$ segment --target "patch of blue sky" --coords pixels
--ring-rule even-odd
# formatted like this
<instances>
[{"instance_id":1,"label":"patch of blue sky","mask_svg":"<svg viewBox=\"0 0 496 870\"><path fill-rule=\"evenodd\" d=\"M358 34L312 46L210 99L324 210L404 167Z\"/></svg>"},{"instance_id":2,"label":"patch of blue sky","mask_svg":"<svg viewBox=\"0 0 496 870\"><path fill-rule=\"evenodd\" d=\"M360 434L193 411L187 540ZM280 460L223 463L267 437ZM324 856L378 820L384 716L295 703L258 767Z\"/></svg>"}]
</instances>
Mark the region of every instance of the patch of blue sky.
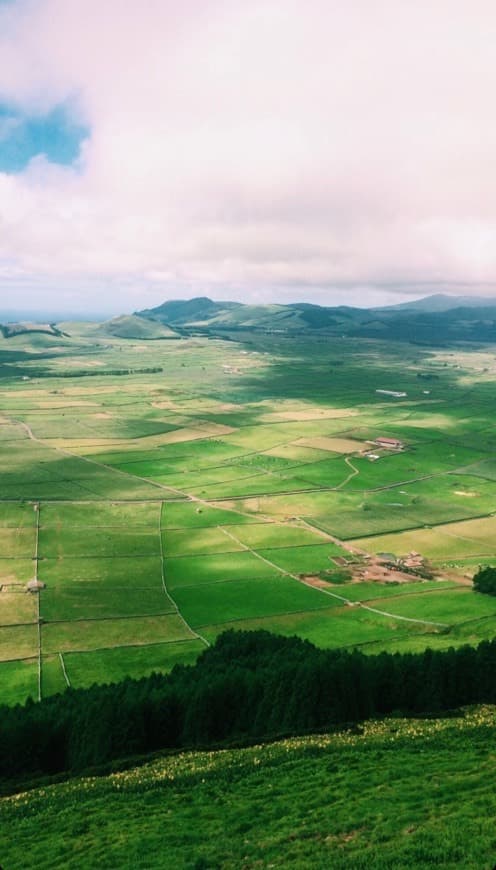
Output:
<instances>
[{"instance_id":1,"label":"patch of blue sky","mask_svg":"<svg viewBox=\"0 0 496 870\"><path fill-rule=\"evenodd\" d=\"M89 136L89 129L74 120L67 104L59 105L49 113L42 116L36 115L25 115L8 105L0 102L0 172L14 174L23 171L33 158L42 155L51 163L67 166L74 164L78 159L82 142Z\"/></svg>"}]
</instances>

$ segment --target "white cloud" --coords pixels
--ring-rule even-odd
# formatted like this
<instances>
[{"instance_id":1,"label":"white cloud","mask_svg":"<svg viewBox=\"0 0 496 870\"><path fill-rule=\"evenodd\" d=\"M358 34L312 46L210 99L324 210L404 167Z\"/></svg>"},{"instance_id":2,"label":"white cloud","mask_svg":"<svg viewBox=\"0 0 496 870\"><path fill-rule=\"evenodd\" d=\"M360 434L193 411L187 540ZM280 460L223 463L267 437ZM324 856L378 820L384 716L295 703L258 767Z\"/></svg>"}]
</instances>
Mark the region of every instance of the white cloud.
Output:
<instances>
[{"instance_id":1,"label":"white cloud","mask_svg":"<svg viewBox=\"0 0 496 870\"><path fill-rule=\"evenodd\" d=\"M333 299L355 287L362 301L401 292L421 292L423 287L455 289L460 281L491 293L496 286L496 122L491 108L496 85L494 5L484 0L435 0L413 4L405 0L349 0L252 0L186 0L19 0L0 9L0 97L30 112L43 112L68 99L92 132L76 169L53 167L39 157L20 176L0 176L0 260L9 260L44 287L107 285L110 295L118 285L137 308L137 288L148 288L151 296L188 294L212 289L219 295Z\"/></svg>"}]
</instances>

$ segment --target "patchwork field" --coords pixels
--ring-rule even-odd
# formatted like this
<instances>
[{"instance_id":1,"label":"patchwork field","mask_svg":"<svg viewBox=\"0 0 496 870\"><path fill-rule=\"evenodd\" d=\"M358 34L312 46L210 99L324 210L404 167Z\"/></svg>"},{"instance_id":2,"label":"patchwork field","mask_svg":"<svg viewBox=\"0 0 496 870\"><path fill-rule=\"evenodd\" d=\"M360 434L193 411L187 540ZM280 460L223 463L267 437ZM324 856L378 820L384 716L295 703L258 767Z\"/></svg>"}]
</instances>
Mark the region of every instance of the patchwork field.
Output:
<instances>
[{"instance_id":1,"label":"patchwork field","mask_svg":"<svg viewBox=\"0 0 496 870\"><path fill-rule=\"evenodd\" d=\"M496 368L492 351L430 351L414 346L336 338L310 346L302 339L244 334L229 340L196 337L142 341L113 337L103 344L94 325L64 324L65 344L32 346L21 335L1 347L0 398L0 702L15 703L80 686L161 671L192 660L227 627L264 628L287 635L296 633L324 647L359 647L370 652L474 643L496 631L496 601L472 592L470 578L479 565L496 561L496 437L493 430ZM419 556L411 577L401 571L412 552ZM405 391L408 395L398 400L376 392L379 388ZM38 591L26 591L29 580L43 585ZM380 439L397 439L393 449Z\"/></svg>"}]
</instances>

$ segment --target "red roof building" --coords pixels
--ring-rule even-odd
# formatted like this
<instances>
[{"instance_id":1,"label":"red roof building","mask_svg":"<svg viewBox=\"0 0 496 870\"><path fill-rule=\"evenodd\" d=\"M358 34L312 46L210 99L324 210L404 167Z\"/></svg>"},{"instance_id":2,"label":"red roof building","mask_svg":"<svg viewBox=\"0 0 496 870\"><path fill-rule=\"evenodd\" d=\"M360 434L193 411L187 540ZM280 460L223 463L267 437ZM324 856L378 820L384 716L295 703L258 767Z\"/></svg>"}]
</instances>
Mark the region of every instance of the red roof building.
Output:
<instances>
[{"instance_id":1,"label":"red roof building","mask_svg":"<svg viewBox=\"0 0 496 870\"><path fill-rule=\"evenodd\" d=\"M400 449L403 447L403 443L397 439L385 437L379 437L375 440L375 444L379 446L391 449Z\"/></svg>"}]
</instances>

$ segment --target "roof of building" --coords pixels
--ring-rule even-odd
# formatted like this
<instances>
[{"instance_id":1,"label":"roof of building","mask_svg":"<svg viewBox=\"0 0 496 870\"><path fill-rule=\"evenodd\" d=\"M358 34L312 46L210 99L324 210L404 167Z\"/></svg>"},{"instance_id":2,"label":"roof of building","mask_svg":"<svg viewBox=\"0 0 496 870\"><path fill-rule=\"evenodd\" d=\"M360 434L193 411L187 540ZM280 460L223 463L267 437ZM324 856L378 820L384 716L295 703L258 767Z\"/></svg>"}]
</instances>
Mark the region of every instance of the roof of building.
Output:
<instances>
[{"instance_id":1,"label":"roof of building","mask_svg":"<svg viewBox=\"0 0 496 870\"><path fill-rule=\"evenodd\" d=\"M35 578L33 578L27 582L26 587L29 590L36 590L43 589L45 588L45 584L41 581Z\"/></svg>"}]
</instances>

